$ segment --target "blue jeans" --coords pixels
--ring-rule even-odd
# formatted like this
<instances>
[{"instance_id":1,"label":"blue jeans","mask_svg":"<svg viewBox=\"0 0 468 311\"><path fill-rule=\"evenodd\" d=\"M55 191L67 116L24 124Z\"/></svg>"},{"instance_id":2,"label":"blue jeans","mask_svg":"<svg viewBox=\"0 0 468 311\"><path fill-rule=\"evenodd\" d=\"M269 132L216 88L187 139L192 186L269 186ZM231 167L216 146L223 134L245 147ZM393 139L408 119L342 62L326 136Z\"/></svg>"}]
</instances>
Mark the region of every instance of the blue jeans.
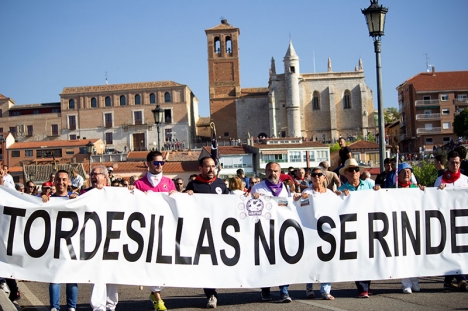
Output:
<instances>
[{"instance_id":1,"label":"blue jeans","mask_svg":"<svg viewBox=\"0 0 468 311\"><path fill-rule=\"evenodd\" d=\"M50 304L51 308L55 308L60 311L60 292L61 284L59 283L50 283L49 286L49 292ZM68 308L76 308L76 304L78 292L78 287L76 283L67 283L66 285L67 307Z\"/></svg>"},{"instance_id":2,"label":"blue jeans","mask_svg":"<svg viewBox=\"0 0 468 311\"><path fill-rule=\"evenodd\" d=\"M320 291L322 294L327 293L325 294L330 294L331 288L331 283L320 283ZM307 283L306 285L306 289L313 289L313 284L311 283Z\"/></svg>"},{"instance_id":3,"label":"blue jeans","mask_svg":"<svg viewBox=\"0 0 468 311\"><path fill-rule=\"evenodd\" d=\"M281 296L282 295L288 295L288 291L289 285L282 285L284 286L279 286Z\"/></svg>"}]
</instances>

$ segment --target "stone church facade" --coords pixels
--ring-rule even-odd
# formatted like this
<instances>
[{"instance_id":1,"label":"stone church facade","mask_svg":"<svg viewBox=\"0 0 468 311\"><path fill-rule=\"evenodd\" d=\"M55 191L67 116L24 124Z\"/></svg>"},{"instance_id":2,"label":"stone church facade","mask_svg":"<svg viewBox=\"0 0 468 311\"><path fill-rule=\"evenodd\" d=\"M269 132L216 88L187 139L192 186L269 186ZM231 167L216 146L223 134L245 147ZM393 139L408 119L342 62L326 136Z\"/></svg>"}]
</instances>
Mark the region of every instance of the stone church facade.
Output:
<instances>
[{"instance_id":1,"label":"stone church facade","mask_svg":"<svg viewBox=\"0 0 468 311\"><path fill-rule=\"evenodd\" d=\"M217 128L217 133L222 139L237 138L244 140L250 136L287 137L306 137L310 139L322 141L334 140L341 136L345 137L372 134L376 134L376 126L372 92L366 84L361 59L354 71L333 72L330 58L328 62L328 71L323 73L300 73L300 60L291 41L283 60L285 73L277 73L275 59L271 60L268 86L257 88L241 88L240 84L239 57L238 52L239 46L238 41L240 30L230 25L225 19L218 26L205 30L208 42L208 54L210 105L210 115Z\"/></svg>"}]
</instances>

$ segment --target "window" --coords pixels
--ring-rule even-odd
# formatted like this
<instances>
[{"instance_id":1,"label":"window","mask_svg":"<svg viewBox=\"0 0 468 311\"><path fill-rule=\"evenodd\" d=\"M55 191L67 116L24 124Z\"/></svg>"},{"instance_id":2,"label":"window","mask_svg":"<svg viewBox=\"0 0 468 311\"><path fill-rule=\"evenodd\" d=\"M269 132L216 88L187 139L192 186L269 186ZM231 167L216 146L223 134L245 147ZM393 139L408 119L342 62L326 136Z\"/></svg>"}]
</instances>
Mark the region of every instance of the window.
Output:
<instances>
[{"instance_id":1,"label":"window","mask_svg":"<svg viewBox=\"0 0 468 311\"><path fill-rule=\"evenodd\" d=\"M74 149L70 148L69 149L65 149L65 154L70 155L74 155Z\"/></svg>"},{"instance_id":2,"label":"window","mask_svg":"<svg viewBox=\"0 0 468 311\"><path fill-rule=\"evenodd\" d=\"M467 97L467 95L465 94L458 94L457 96L457 100L460 101L466 101ZM1 110L0 112L0 117L1 115Z\"/></svg>"},{"instance_id":3,"label":"window","mask_svg":"<svg viewBox=\"0 0 468 311\"><path fill-rule=\"evenodd\" d=\"M2 109L0 109L0 117L2 117Z\"/></svg>"},{"instance_id":4,"label":"window","mask_svg":"<svg viewBox=\"0 0 468 311\"><path fill-rule=\"evenodd\" d=\"M39 114L39 110L35 110L34 109L33 114Z\"/></svg>"},{"instance_id":5,"label":"window","mask_svg":"<svg viewBox=\"0 0 468 311\"><path fill-rule=\"evenodd\" d=\"M441 97L441 101L448 101L449 97L447 94L442 94Z\"/></svg>"},{"instance_id":6,"label":"window","mask_svg":"<svg viewBox=\"0 0 468 311\"><path fill-rule=\"evenodd\" d=\"M449 137L443 137L443 143L445 144L450 142L451 138Z\"/></svg>"},{"instance_id":7,"label":"window","mask_svg":"<svg viewBox=\"0 0 468 311\"><path fill-rule=\"evenodd\" d=\"M142 111L134 111L134 123L135 125L139 125L143 124L143 122Z\"/></svg>"},{"instance_id":8,"label":"window","mask_svg":"<svg viewBox=\"0 0 468 311\"><path fill-rule=\"evenodd\" d=\"M351 109L351 94L349 90L346 90L344 94L343 101L344 109Z\"/></svg>"},{"instance_id":9,"label":"window","mask_svg":"<svg viewBox=\"0 0 468 311\"><path fill-rule=\"evenodd\" d=\"M140 95L136 94L138 95L135 95L135 105L140 105L141 104Z\"/></svg>"},{"instance_id":10,"label":"window","mask_svg":"<svg viewBox=\"0 0 468 311\"><path fill-rule=\"evenodd\" d=\"M0 134L3 134L3 127L0 127Z\"/></svg>"},{"instance_id":11,"label":"window","mask_svg":"<svg viewBox=\"0 0 468 311\"><path fill-rule=\"evenodd\" d=\"M49 150L42 149L38 149L36 152L36 158L54 158L52 157L61 158L62 156L62 149L47 149Z\"/></svg>"},{"instance_id":12,"label":"window","mask_svg":"<svg viewBox=\"0 0 468 311\"><path fill-rule=\"evenodd\" d=\"M313 110L319 110L320 108L319 99L319 95L320 95L316 90L313 95L313 99L312 102L313 106Z\"/></svg>"},{"instance_id":13,"label":"window","mask_svg":"<svg viewBox=\"0 0 468 311\"><path fill-rule=\"evenodd\" d=\"M25 157L33 157L33 150L25 150Z\"/></svg>"},{"instance_id":14,"label":"window","mask_svg":"<svg viewBox=\"0 0 468 311\"><path fill-rule=\"evenodd\" d=\"M164 120L165 123L172 123L172 113L171 109L165 109L164 112L165 119Z\"/></svg>"},{"instance_id":15,"label":"window","mask_svg":"<svg viewBox=\"0 0 468 311\"><path fill-rule=\"evenodd\" d=\"M27 136L33 136L33 125L28 125L27 128Z\"/></svg>"},{"instance_id":16,"label":"window","mask_svg":"<svg viewBox=\"0 0 468 311\"><path fill-rule=\"evenodd\" d=\"M433 138L431 137L426 137L425 140L425 144L433 144Z\"/></svg>"},{"instance_id":17,"label":"window","mask_svg":"<svg viewBox=\"0 0 468 311\"><path fill-rule=\"evenodd\" d=\"M289 154L289 161L292 162L300 162L302 161L301 156L301 151L290 151Z\"/></svg>"},{"instance_id":18,"label":"window","mask_svg":"<svg viewBox=\"0 0 468 311\"><path fill-rule=\"evenodd\" d=\"M58 108L53 108L52 111L52 113L59 113L60 111L60 109Z\"/></svg>"},{"instance_id":19,"label":"window","mask_svg":"<svg viewBox=\"0 0 468 311\"><path fill-rule=\"evenodd\" d=\"M156 98L154 93L151 93L150 96L150 104L155 104L156 102Z\"/></svg>"},{"instance_id":20,"label":"window","mask_svg":"<svg viewBox=\"0 0 468 311\"><path fill-rule=\"evenodd\" d=\"M290 66L289 68L289 72L290 74L295 73L295 67L294 66Z\"/></svg>"},{"instance_id":21,"label":"window","mask_svg":"<svg viewBox=\"0 0 468 311\"><path fill-rule=\"evenodd\" d=\"M450 129L450 122L443 122L443 127L441 128L446 129Z\"/></svg>"},{"instance_id":22,"label":"window","mask_svg":"<svg viewBox=\"0 0 468 311\"><path fill-rule=\"evenodd\" d=\"M9 132L15 137L16 137L17 131L17 127L15 126L13 127L9 127Z\"/></svg>"},{"instance_id":23,"label":"window","mask_svg":"<svg viewBox=\"0 0 468 311\"><path fill-rule=\"evenodd\" d=\"M228 137L229 136L229 132L224 132L224 137Z\"/></svg>"},{"instance_id":24,"label":"window","mask_svg":"<svg viewBox=\"0 0 468 311\"><path fill-rule=\"evenodd\" d=\"M112 113L105 113L104 116L104 123L106 128L110 128L113 127Z\"/></svg>"},{"instance_id":25,"label":"window","mask_svg":"<svg viewBox=\"0 0 468 311\"><path fill-rule=\"evenodd\" d=\"M111 105L111 99L108 95L105 99L105 105L106 107L110 107Z\"/></svg>"},{"instance_id":26,"label":"window","mask_svg":"<svg viewBox=\"0 0 468 311\"><path fill-rule=\"evenodd\" d=\"M11 156L14 158L20 157L20 152L19 150L15 150L11 152Z\"/></svg>"},{"instance_id":27,"label":"window","mask_svg":"<svg viewBox=\"0 0 468 311\"><path fill-rule=\"evenodd\" d=\"M105 140L107 145L112 145L113 143L113 134L112 132L109 132L105 133Z\"/></svg>"},{"instance_id":28,"label":"window","mask_svg":"<svg viewBox=\"0 0 468 311\"><path fill-rule=\"evenodd\" d=\"M97 108L97 102L96 98L93 97L91 100L91 108Z\"/></svg>"},{"instance_id":29,"label":"window","mask_svg":"<svg viewBox=\"0 0 468 311\"><path fill-rule=\"evenodd\" d=\"M69 140L77 140L77 135L76 134L73 134L69 135Z\"/></svg>"},{"instance_id":30,"label":"window","mask_svg":"<svg viewBox=\"0 0 468 311\"><path fill-rule=\"evenodd\" d=\"M58 124L52 124L51 127L52 136L58 136Z\"/></svg>"},{"instance_id":31,"label":"window","mask_svg":"<svg viewBox=\"0 0 468 311\"><path fill-rule=\"evenodd\" d=\"M316 156L315 161L321 162L322 161L329 161L328 156L328 152L324 150L320 151L316 151ZM312 161L312 156L311 159Z\"/></svg>"},{"instance_id":32,"label":"window","mask_svg":"<svg viewBox=\"0 0 468 311\"><path fill-rule=\"evenodd\" d=\"M215 37L214 40L214 53L217 54L221 54L220 44L221 44L219 37Z\"/></svg>"},{"instance_id":33,"label":"window","mask_svg":"<svg viewBox=\"0 0 468 311\"><path fill-rule=\"evenodd\" d=\"M285 154L264 154L266 155L262 155L262 160L265 162L273 162L271 161L278 162L287 162L287 155Z\"/></svg>"},{"instance_id":34,"label":"window","mask_svg":"<svg viewBox=\"0 0 468 311\"><path fill-rule=\"evenodd\" d=\"M20 116L21 114L21 112L19 111L10 111L10 116Z\"/></svg>"},{"instance_id":35,"label":"window","mask_svg":"<svg viewBox=\"0 0 468 311\"><path fill-rule=\"evenodd\" d=\"M164 99L165 103L171 102L171 96L169 92L166 92L164 95Z\"/></svg>"},{"instance_id":36,"label":"window","mask_svg":"<svg viewBox=\"0 0 468 311\"><path fill-rule=\"evenodd\" d=\"M125 106L126 104L126 98L123 94L121 97L120 95L120 106Z\"/></svg>"},{"instance_id":37,"label":"window","mask_svg":"<svg viewBox=\"0 0 468 311\"><path fill-rule=\"evenodd\" d=\"M231 54L232 52L232 43L231 38L232 37L228 36L226 38L226 53Z\"/></svg>"},{"instance_id":38,"label":"window","mask_svg":"<svg viewBox=\"0 0 468 311\"><path fill-rule=\"evenodd\" d=\"M76 128L76 116L74 115L69 115L68 118L68 129L71 130L76 130L77 126Z\"/></svg>"},{"instance_id":39,"label":"window","mask_svg":"<svg viewBox=\"0 0 468 311\"><path fill-rule=\"evenodd\" d=\"M75 104L74 99L70 99L69 102L69 109L75 109Z\"/></svg>"},{"instance_id":40,"label":"window","mask_svg":"<svg viewBox=\"0 0 468 311\"><path fill-rule=\"evenodd\" d=\"M448 108L443 108L442 111L442 115L449 115L450 113L450 109Z\"/></svg>"}]
</instances>

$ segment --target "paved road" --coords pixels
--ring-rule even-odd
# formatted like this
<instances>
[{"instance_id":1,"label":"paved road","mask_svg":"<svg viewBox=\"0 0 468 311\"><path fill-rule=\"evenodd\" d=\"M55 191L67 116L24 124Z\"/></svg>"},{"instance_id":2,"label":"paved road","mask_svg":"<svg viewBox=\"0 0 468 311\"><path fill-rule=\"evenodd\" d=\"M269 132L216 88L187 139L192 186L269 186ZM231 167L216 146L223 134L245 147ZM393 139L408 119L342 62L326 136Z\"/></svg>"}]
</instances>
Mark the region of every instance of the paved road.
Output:
<instances>
[{"instance_id":1,"label":"paved road","mask_svg":"<svg viewBox=\"0 0 468 311\"><path fill-rule=\"evenodd\" d=\"M421 292L410 295L401 293L401 286L398 280L393 280L373 282L372 287L374 294L368 299L356 299L355 283L333 283L332 292L336 299L332 301L326 301L319 299L305 299L305 284L298 284L290 286L290 294L293 299L292 303L287 304L276 302L260 302L260 289L219 289L218 309L227 310L327 310L339 311L346 310L468 310L468 292L443 291L441 277L420 278ZM164 288L163 295L166 305L171 310L199 310L205 307L206 301L202 289L178 288ZM23 298L18 302L24 311L48 311L48 284L32 282L18 282ZM147 286L141 291L138 286L119 286L119 303L116 310L142 311L152 310L152 306L148 299L149 290ZM86 284L79 284L78 310L90 310L89 301L91 286ZM62 310L65 310L65 286L62 286ZM279 298L277 288L274 288L274 293ZM313 289L318 289L320 285L316 284Z\"/></svg>"}]
</instances>

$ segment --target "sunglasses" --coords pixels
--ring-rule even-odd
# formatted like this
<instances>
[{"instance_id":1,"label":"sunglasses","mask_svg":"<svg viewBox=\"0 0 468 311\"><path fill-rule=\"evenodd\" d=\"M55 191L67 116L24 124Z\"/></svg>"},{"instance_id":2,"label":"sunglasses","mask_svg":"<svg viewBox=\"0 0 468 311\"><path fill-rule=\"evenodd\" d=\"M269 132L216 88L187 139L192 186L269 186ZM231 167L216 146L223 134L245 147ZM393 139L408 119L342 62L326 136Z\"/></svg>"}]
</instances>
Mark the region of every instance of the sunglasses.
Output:
<instances>
[{"instance_id":1,"label":"sunglasses","mask_svg":"<svg viewBox=\"0 0 468 311\"><path fill-rule=\"evenodd\" d=\"M163 166L165 162L163 161L153 161L153 165L155 166L159 166L159 165Z\"/></svg>"},{"instance_id":2,"label":"sunglasses","mask_svg":"<svg viewBox=\"0 0 468 311\"><path fill-rule=\"evenodd\" d=\"M348 172L359 172L360 170L360 168L356 167L352 168L347 169Z\"/></svg>"},{"instance_id":3,"label":"sunglasses","mask_svg":"<svg viewBox=\"0 0 468 311\"><path fill-rule=\"evenodd\" d=\"M322 177L323 175L323 173L313 173L312 172L311 177Z\"/></svg>"}]
</instances>

